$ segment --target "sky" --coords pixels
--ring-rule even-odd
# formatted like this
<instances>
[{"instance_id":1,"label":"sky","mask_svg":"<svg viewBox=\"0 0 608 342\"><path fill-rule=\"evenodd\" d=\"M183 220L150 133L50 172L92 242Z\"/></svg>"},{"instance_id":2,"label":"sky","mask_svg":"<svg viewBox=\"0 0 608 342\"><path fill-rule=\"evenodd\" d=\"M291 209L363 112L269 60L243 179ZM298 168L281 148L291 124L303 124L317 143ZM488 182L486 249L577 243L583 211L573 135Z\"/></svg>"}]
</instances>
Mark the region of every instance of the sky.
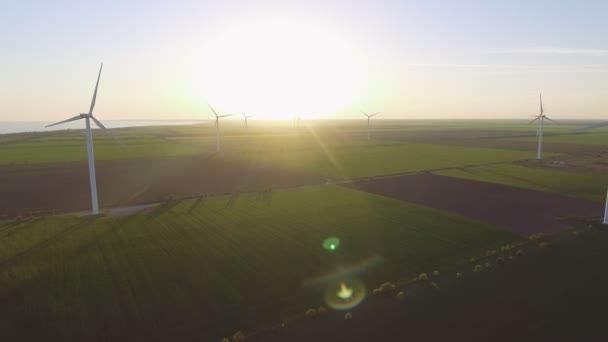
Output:
<instances>
[{"instance_id":1,"label":"sky","mask_svg":"<svg viewBox=\"0 0 608 342\"><path fill-rule=\"evenodd\" d=\"M209 103L221 114L245 113L264 119L288 119L298 114L305 118L360 118L359 110L382 113L378 118L428 119L443 118L524 118L538 113L538 95L542 91L546 114L555 119L608 119L608 7L608 1L547 1L543 0L479 1L227 1L51 1L5 0L0 3L0 121L51 121L64 119L88 110L100 63L104 62L95 114L101 120L180 120L210 118Z\"/></svg>"}]
</instances>

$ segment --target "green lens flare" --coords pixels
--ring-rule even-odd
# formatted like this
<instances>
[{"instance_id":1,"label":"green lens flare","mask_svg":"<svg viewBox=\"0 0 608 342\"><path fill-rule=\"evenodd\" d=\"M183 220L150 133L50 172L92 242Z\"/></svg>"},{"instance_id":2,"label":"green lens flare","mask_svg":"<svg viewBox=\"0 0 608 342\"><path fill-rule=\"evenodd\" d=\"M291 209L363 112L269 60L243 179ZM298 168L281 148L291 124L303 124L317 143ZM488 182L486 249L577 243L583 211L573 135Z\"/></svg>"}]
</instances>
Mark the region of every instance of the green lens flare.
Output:
<instances>
[{"instance_id":1,"label":"green lens flare","mask_svg":"<svg viewBox=\"0 0 608 342\"><path fill-rule=\"evenodd\" d=\"M325 240L324 241L322 245L324 249L332 251L336 250L339 246L340 242L340 239L336 237L330 237Z\"/></svg>"}]
</instances>

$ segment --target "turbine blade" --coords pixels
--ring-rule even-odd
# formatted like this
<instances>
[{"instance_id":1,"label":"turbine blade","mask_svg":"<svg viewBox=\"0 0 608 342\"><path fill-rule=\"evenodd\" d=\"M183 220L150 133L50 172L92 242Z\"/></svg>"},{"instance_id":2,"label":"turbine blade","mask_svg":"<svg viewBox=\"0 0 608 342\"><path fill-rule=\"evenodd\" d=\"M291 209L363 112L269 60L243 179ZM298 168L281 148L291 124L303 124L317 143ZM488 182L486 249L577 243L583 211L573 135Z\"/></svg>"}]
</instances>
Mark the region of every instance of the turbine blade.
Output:
<instances>
[{"instance_id":1,"label":"turbine blade","mask_svg":"<svg viewBox=\"0 0 608 342\"><path fill-rule=\"evenodd\" d=\"M361 112L362 114L368 117L370 116L366 113L367 112L362 111Z\"/></svg>"},{"instance_id":2,"label":"turbine blade","mask_svg":"<svg viewBox=\"0 0 608 342\"><path fill-rule=\"evenodd\" d=\"M214 109L212 108L210 104L208 104L209 107L217 118L218 115Z\"/></svg>"},{"instance_id":3,"label":"turbine blade","mask_svg":"<svg viewBox=\"0 0 608 342\"><path fill-rule=\"evenodd\" d=\"M95 106L98 87L103 66L103 63L101 63L95 88L89 111L89 115L91 115L93 114L93 110Z\"/></svg>"},{"instance_id":4,"label":"turbine blade","mask_svg":"<svg viewBox=\"0 0 608 342\"><path fill-rule=\"evenodd\" d=\"M545 119L556 124L558 124L560 123L556 121L549 118L545 116L544 119Z\"/></svg>"},{"instance_id":5,"label":"turbine blade","mask_svg":"<svg viewBox=\"0 0 608 342\"><path fill-rule=\"evenodd\" d=\"M370 115L370 117L372 117L378 114L380 114L380 112L376 112L376 113Z\"/></svg>"},{"instance_id":6,"label":"turbine blade","mask_svg":"<svg viewBox=\"0 0 608 342\"><path fill-rule=\"evenodd\" d=\"M529 124L530 124L538 120L539 120L540 116L537 116L537 117L528 123Z\"/></svg>"},{"instance_id":7,"label":"turbine blade","mask_svg":"<svg viewBox=\"0 0 608 342\"><path fill-rule=\"evenodd\" d=\"M124 149L126 150L126 146L112 131L108 129L99 121L94 117L92 115L91 118L98 127L100 128L107 134Z\"/></svg>"},{"instance_id":8,"label":"turbine blade","mask_svg":"<svg viewBox=\"0 0 608 342\"><path fill-rule=\"evenodd\" d=\"M72 121L74 121L84 118L80 115L78 115L73 117L69 119L68 119L58 122L45 126L46 127L48 128L49 127Z\"/></svg>"},{"instance_id":9,"label":"turbine blade","mask_svg":"<svg viewBox=\"0 0 608 342\"><path fill-rule=\"evenodd\" d=\"M225 115L219 115L218 118L227 117L232 116L232 114L229 114Z\"/></svg>"},{"instance_id":10,"label":"turbine blade","mask_svg":"<svg viewBox=\"0 0 608 342\"><path fill-rule=\"evenodd\" d=\"M539 93L540 101L540 109L542 115L544 111L543 108L542 97L542 93Z\"/></svg>"}]
</instances>

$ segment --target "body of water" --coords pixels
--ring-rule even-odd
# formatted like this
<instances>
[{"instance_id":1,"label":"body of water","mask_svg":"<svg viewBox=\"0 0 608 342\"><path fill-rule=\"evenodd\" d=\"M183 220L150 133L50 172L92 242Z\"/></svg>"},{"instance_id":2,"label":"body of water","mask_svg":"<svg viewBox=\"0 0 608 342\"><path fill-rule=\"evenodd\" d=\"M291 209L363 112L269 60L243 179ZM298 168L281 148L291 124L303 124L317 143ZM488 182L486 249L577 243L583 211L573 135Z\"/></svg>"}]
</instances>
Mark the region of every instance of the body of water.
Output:
<instances>
[{"instance_id":1,"label":"body of water","mask_svg":"<svg viewBox=\"0 0 608 342\"><path fill-rule=\"evenodd\" d=\"M85 125L84 120L79 120L47 128L44 127L54 122L40 122L26 121L22 122L16 121L4 122L0 122L0 134L4 134L30 132L40 132L61 130L70 129L84 129ZM210 121L204 120L131 120L105 120L101 122L108 128L134 127L139 126L158 126L181 125L188 125L208 123ZM92 121L92 127L97 128Z\"/></svg>"}]
</instances>

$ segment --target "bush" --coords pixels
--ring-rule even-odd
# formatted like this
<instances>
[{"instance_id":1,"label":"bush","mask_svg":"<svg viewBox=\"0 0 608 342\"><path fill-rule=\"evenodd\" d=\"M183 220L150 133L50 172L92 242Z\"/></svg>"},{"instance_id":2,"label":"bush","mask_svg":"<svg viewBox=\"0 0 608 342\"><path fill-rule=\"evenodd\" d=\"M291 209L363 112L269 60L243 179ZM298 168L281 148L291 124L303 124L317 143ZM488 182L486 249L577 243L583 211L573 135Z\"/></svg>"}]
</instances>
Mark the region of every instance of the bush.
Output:
<instances>
[{"instance_id":1,"label":"bush","mask_svg":"<svg viewBox=\"0 0 608 342\"><path fill-rule=\"evenodd\" d=\"M352 320L353 317L352 312L347 312L344 317L345 320L348 321Z\"/></svg>"},{"instance_id":2,"label":"bush","mask_svg":"<svg viewBox=\"0 0 608 342\"><path fill-rule=\"evenodd\" d=\"M529 236L529 240L532 241L536 241L541 240L545 238L545 234L543 233L536 233L538 234L533 234Z\"/></svg>"},{"instance_id":3,"label":"bush","mask_svg":"<svg viewBox=\"0 0 608 342\"><path fill-rule=\"evenodd\" d=\"M435 282L430 282L430 286L436 289L439 289L439 287L437 283Z\"/></svg>"},{"instance_id":4,"label":"bush","mask_svg":"<svg viewBox=\"0 0 608 342\"><path fill-rule=\"evenodd\" d=\"M319 306L318 310L317 308L317 313L319 314L323 314L327 313L328 309L323 306Z\"/></svg>"},{"instance_id":5,"label":"bush","mask_svg":"<svg viewBox=\"0 0 608 342\"><path fill-rule=\"evenodd\" d=\"M502 257L498 257L496 260L496 264L499 266L503 266L505 262L505 261Z\"/></svg>"},{"instance_id":6,"label":"bush","mask_svg":"<svg viewBox=\"0 0 608 342\"><path fill-rule=\"evenodd\" d=\"M492 267L492 264L490 262L486 262L484 266L485 266L486 269L488 269Z\"/></svg>"},{"instance_id":7,"label":"bush","mask_svg":"<svg viewBox=\"0 0 608 342\"><path fill-rule=\"evenodd\" d=\"M308 318L313 318L317 316L317 312L314 308L310 308L305 312L305 316Z\"/></svg>"},{"instance_id":8,"label":"bush","mask_svg":"<svg viewBox=\"0 0 608 342\"><path fill-rule=\"evenodd\" d=\"M461 279L463 277L462 273L458 272L457 274L456 272L456 277L457 279Z\"/></svg>"},{"instance_id":9,"label":"bush","mask_svg":"<svg viewBox=\"0 0 608 342\"><path fill-rule=\"evenodd\" d=\"M521 249L516 252L516 256L520 257L524 256L524 253Z\"/></svg>"},{"instance_id":10,"label":"bush","mask_svg":"<svg viewBox=\"0 0 608 342\"><path fill-rule=\"evenodd\" d=\"M233 336L233 341L236 342L241 342L246 340L246 338L245 334L241 331L237 331Z\"/></svg>"},{"instance_id":11,"label":"bush","mask_svg":"<svg viewBox=\"0 0 608 342\"><path fill-rule=\"evenodd\" d=\"M404 300L405 298L405 292L403 291L401 291L397 293L396 298L400 300Z\"/></svg>"},{"instance_id":12,"label":"bush","mask_svg":"<svg viewBox=\"0 0 608 342\"><path fill-rule=\"evenodd\" d=\"M435 277L439 276L439 271L438 270L434 270L433 272L433 276L437 276Z\"/></svg>"},{"instance_id":13,"label":"bush","mask_svg":"<svg viewBox=\"0 0 608 342\"><path fill-rule=\"evenodd\" d=\"M383 292L381 288L376 288L373 290L373 294L376 295L381 295Z\"/></svg>"},{"instance_id":14,"label":"bush","mask_svg":"<svg viewBox=\"0 0 608 342\"><path fill-rule=\"evenodd\" d=\"M542 243L541 241L538 245L539 248L545 248L551 245L549 244L551 243L544 241Z\"/></svg>"},{"instance_id":15,"label":"bush","mask_svg":"<svg viewBox=\"0 0 608 342\"><path fill-rule=\"evenodd\" d=\"M380 287L381 291L384 293L392 291L396 289L396 285L394 283L388 282L384 282Z\"/></svg>"},{"instance_id":16,"label":"bush","mask_svg":"<svg viewBox=\"0 0 608 342\"><path fill-rule=\"evenodd\" d=\"M482 272L483 270L483 266L479 264L477 264L476 266L475 264L473 271L476 273Z\"/></svg>"},{"instance_id":17,"label":"bush","mask_svg":"<svg viewBox=\"0 0 608 342\"><path fill-rule=\"evenodd\" d=\"M421 273L418 277L419 280L426 281L428 280L428 276L427 273Z\"/></svg>"}]
</instances>

